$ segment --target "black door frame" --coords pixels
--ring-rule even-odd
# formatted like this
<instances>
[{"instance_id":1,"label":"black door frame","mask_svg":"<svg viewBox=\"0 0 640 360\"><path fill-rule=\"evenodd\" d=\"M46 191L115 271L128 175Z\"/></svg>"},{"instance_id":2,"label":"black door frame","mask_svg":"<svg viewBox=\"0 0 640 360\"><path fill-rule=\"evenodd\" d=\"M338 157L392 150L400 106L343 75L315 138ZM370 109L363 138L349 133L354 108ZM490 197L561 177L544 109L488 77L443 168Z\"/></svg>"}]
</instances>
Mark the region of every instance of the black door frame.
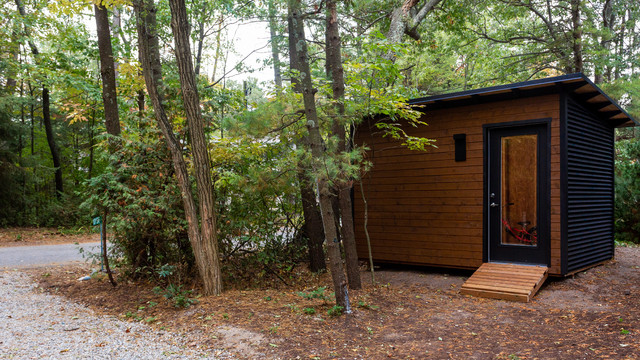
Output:
<instances>
[{"instance_id":1,"label":"black door frame","mask_svg":"<svg viewBox=\"0 0 640 360\"><path fill-rule=\"evenodd\" d=\"M483 201L483 262L509 262L550 266L550 176L551 118L536 119L483 125L484 182ZM493 244L491 240L491 227L490 220L494 220L494 228L497 220L500 227L500 221L490 216L491 170L491 155L490 141L492 133L498 135L513 133L517 134L519 132L537 133L539 137L538 154L538 220L537 228L539 243L535 248L513 245Z\"/></svg>"}]
</instances>

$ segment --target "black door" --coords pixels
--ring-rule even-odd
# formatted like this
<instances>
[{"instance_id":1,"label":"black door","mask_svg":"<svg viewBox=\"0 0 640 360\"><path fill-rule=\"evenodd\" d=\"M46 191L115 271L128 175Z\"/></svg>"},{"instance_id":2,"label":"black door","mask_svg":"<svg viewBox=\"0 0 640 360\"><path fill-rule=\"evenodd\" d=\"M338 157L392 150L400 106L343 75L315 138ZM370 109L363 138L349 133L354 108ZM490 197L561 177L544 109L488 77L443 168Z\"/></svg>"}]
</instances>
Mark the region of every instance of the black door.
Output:
<instances>
[{"instance_id":1,"label":"black door","mask_svg":"<svg viewBox=\"0 0 640 360\"><path fill-rule=\"evenodd\" d=\"M549 253L549 169L550 165L547 132L547 123L523 126L496 127L487 129L487 188L486 200L487 218L488 260L495 262L510 262L548 265Z\"/></svg>"}]
</instances>

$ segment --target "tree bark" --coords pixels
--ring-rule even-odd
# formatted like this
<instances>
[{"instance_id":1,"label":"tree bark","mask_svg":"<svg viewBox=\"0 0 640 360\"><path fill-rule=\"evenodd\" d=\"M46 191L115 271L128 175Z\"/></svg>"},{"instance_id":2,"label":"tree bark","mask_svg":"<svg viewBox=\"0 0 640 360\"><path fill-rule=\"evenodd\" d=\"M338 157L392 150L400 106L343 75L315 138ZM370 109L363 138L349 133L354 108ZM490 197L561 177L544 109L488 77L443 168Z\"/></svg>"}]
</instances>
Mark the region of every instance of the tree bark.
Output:
<instances>
[{"instance_id":1,"label":"tree bark","mask_svg":"<svg viewBox=\"0 0 640 360\"><path fill-rule=\"evenodd\" d=\"M602 36L600 44L603 49L605 53L609 53L611 46L611 35L613 32L613 24L614 18L612 6L612 0L605 0L603 5L602 16L602 26L605 31ZM599 84L603 83L605 79L605 75L607 75L607 80L610 80L610 64L596 64L595 70L594 81L595 84Z\"/></svg>"},{"instance_id":2,"label":"tree bark","mask_svg":"<svg viewBox=\"0 0 640 360\"><path fill-rule=\"evenodd\" d=\"M190 47L189 24L184 0L170 0L171 22L175 44L175 53L179 74L183 100L190 137L190 143L193 157L199 203L202 241L200 248L202 258L209 270L203 280L209 293L219 294L222 289L219 261L213 189L211 178L211 168L200 105Z\"/></svg>"},{"instance_id":3,"label":"tree bark","mask_svg":"<svg viewBox=\"0 0 640 360\"><path fill-rule=\"evenodd\" d=\"M313 163L313 168L317 178L320 202L320 211L322 215L323 225L329 256L329 266L332 277L337 305L343 307L347 313L350 309L347 287L338 240L338 235L335 223L335 215L332 207L330 190L328 180L321 166L322 160L325 156L323 142L320 132L308 58L307 45L305 40L303 19L300 9L300 0L289 0L289 7L290 37L293 37L292 41L293 47L289 49L291 54L296 57L300 74L299 83L301 87L304 104L304 110L307 121L307 127Z\"/></svg>"},{"instance_id":4,"label":"tree bark","mask_svg":"<svg viewBox=\"0 0 640 360\"><path fill-rule=\"evenodd\" d=\"M89 155L88 174L86 178L91 179L93 175L94 151L94 128L95 124L96 112L95 107L92 107L92 112L91 121L87 121L87 129L89 140Z\"/></svg>"},{"instance_id":5,"label":"tree bark","mask_svg":"<svg viewBox=\"0 0 640 360\"><path fill-rule=\"evenodd\" d=\"M279 51L277 39L278 39L276 24L276 19L277 13L274 5L273 0L269 0L268 4L268 8L269 24L271 44L272 56L274 71L274 80L278 93L282 88L282 79L280 65Z\"/></svg>"},{"instance_id":6,"label":"tree bark","mask_svg":"<svg viewBox=\"0 0 640 360\"><path fill-rule=\"evenodd\" d=\"M332 125L332 134L338 138L338 153L347 151L347 142L344 119L344 95L345 91L344 76L341 54L341 43L337 13L336 0L327 0L326 35L326 58L327 72L332 84L332 94L336 112ZM349 287L354 290L362 288L353 224L351 193L352 187L347 179L339 179L335 183L335 192L338 196L341 224L340 233L345 253L346 270Z\"/></svg>"},{"instance_id":7,"label":"tree bark","mask_svg":"<svg viewBox=\"0 0 640 360\"><path fill-rule=\"evenodd\" d=\"M95 4L94 9L96 22L100 60L100 67L102 82L102 94L105 117L105 126L108 134L115 136L119 136L121 132L118 109L116 82L115 66L109 25L108 12L104 6ZM115 144L112 140L112 152Z\"/></svg>"},{"instance_id":8,"label":"tree bark","mask_svg":"<svg viewBox=\"0 0 640 360\"><path fill-rule=\"evenodd\" d=\"M43 118L47 140L51 152L53 164L55 171L56 196L59 200L63 193L63 182L61 164L59 153L53 132L50 113L50 100L48 87L43 85L42 94Z\"/></svg>"},{"instance_id":9,"label":"tree bark","mask_svg":"<svg viewBox=\"0 0 640 360\"><path fill-rule=\"evenodd\" d=\"M571 0L572 31L573 45L574 64L573 69L574 72L583 72L582 40L582 23L580 18L580 14L581 0Z\"/></svg>"},{"instance_id":10,"label":"tree bark","mask_svg":"<svg viewBox=\"0 0 640 360\"><path fill-rule=\"evenodd\" d=\"M419 1L417 0L404 0L402 6L394 9L390 15L391 19L389 29L386 36L389 43L400 43L404 34L406 33L415 38L419 39L416 29L420 22L422 22L428 13L432 11L442 0L428 0L419 11L415 11L415 7ZM389 52L384 57L389 60L395 61L395 53Z\"/></svg>"},{"instance_id":11,"label":"tree bark","mask_svg":"<svg viewBox=\"0 0 640 360\"><path fill-rule=\"evenodd\" d=\"M107 212L103 216L101 224L102 232L101 243L103 263L108 276L110 282L113 287L117 287L117 283L114 278L110 268L108 257L107 240Z\"/></svg>"},{"instance_id":12,"label":"tree bark","mask_svg":"<svg viewBox=\"0 0 640 360\"><path fill-rule=\"evenodd\" d=\"M163 103L162 95L160 91L162 74L161 72L158 42L155 26L156 22L156 10L153 0L146 1L136 0L134 4L134 10L136 14L138 35L142 58L143 71L148 94L153 106L155 115L171 155L174 169L181 191L186 218L188 225L188 234L200 276L204 284L206 294L215 294L221 291L221 282L216 286L215 278L220 276L216 265L218 260L216 255L213 260L209 259L210 255L205 253L212 246L204 243L199 226L197 207L191 191L191 183L188 175L186 163L182 151L182 146L174 135L172 126L166 114ZM208 220L204 218L203 224Z\"/></svg>"},{"instance_id":13,"label":"tree bark","mask_svg":"<svg viewBox=\"0 0 640 360\"><path fill-rule=\"evenodd\" d=\"M13 65L14 64L9 64L6 73L7 78L4 91L6 95L11 96L14 92L17 84L16 75L16 70ZM19 58L19 51L18 34L14 31L12 31L11 36L10 48L6 50L10 54L10 58L14 61L13 62L17 63Z\"/></svg>"},{"instance_id":14,"label":"tree bark","mask_svg":"<svg viewBox=\"0 0 640 360\"><path fill-rule=\"evenodd\" d=\"M197 49L195 63L195 72L196 78L200 74L200 70L202 57L202 52L204 44L205 34L205 29L204 18L198 22L198 36ZM206 10L206 5L203 5L202 11L205 12Z\"/></svg>"},{"instance_id":15,"label":"tree bark","mask_svg":"<svg viewBox=\"0 0 640 360\"><path fill-rule=\"evenodd\" d=\"M323 247L324 239L324 234L322 221L322 217L318 208L315 192L313 189L313 184L305 170L299 168L298 173L298 178L301 196L302 206L304 221L304 233L307 239L309 262L309 270L316 273L327 269L326 268L325 256Z\"/></svg>"},{"instance_id":16,"label":"tree bark","mask_svg":"<svg viewBox=\"0 0 640 360\"><path fill-rule=\"evenodd\" d=\"M323 226L322 216L316 198L316 194L314 190L314 180L310 175L313 170L310 164L306 161L300 160L298 164L298 177L303 207L303 216L305 220L305 232L307 236L307 241L311 272L317 272L326 270L326 264L323 246L325 236ZM300 71L299 60L291 50L289 53L291 70ZM302 84L295 76L291 80L294 92L298 93L302 93ZM309 145L308 135L303 135L298 141L296 145L301 148L308 149ZM289 49L294 49L296 45L296 40L294 36L289 36ZM288 30L289 34L294 33L293 24L290 17L288 19Z\"/></svg>"}]
</instances>

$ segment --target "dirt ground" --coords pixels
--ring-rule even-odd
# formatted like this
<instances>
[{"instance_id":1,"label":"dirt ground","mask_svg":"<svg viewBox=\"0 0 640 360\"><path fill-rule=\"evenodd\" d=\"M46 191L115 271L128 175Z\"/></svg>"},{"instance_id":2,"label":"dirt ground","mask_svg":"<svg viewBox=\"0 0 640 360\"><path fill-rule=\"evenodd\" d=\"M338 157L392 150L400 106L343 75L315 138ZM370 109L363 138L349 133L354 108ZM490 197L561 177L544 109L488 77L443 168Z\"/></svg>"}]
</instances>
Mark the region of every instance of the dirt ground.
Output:
<instances>
[{"instance_id":1,"label":"dirt ground","mask_svg":"<svg viewBox=\"0 0 640 360\"><path fill-rule=\"evenodd\" d=\"M189 337L191 347L227 347L241 358L254 359L599 359L640 359L640 248L617 248L616 260L564 279L550 279L530 304L469 297L459 294L459 288L472 272L447 271L421 268L381 268L376 273L377 285L372 286L369 273L362 271L365 289L350 292L353 313L331 317L327 312L331 307L330 290L325 291L328 300L306 298L300 295L331 283L328 275L315 276L299 268L285 286L282 282L263 288L226 290L221 296L199 297L197 303L185 309L173 307L173 303L152 291L153 283L122 281L114 290L103 276L96 276L90 281L76 281L89 270L80 267L35 269L30 271L43 291L59 294L87 305L99 313L114 315L125 319L147 323L159 329L176 331Z\"/></svg>"},{"instance_id":2,"label":"dirt ground","mask_svg":"<svg viewBox=\"0 0 640 360\"><path fill-rule=\"evenodd\" d=\"M14 246L45 245L71 243L79 243L96 242L100 240L100 233L91 233L84 231L79 232L75 231L66 231L53 228L0 228L0 247Z\"/></svg>"}]
</instances>

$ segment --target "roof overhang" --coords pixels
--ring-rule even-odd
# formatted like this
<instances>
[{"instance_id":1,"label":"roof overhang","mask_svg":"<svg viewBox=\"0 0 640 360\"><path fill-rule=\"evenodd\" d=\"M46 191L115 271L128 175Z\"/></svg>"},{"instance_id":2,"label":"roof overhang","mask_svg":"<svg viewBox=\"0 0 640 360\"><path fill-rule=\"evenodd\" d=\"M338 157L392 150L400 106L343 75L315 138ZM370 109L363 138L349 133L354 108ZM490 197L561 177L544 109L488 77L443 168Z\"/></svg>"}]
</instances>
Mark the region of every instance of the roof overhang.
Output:
<instances>
[{"instance_id":1,"label":"roof overhang","mask_svg":"<svg viewBox=\"0 0 640 360\"><path fill-rule=\"evenodd\" d=\"M414 99L408 101L410 105L422 105L426 111L445 108L513 99L560 93L569 93L578 101L614 127L621 127L636 126L640 124L615 101L608 96L596 85L584 75L579 73L503 85Z\"/></svg>"}]
</instances>

